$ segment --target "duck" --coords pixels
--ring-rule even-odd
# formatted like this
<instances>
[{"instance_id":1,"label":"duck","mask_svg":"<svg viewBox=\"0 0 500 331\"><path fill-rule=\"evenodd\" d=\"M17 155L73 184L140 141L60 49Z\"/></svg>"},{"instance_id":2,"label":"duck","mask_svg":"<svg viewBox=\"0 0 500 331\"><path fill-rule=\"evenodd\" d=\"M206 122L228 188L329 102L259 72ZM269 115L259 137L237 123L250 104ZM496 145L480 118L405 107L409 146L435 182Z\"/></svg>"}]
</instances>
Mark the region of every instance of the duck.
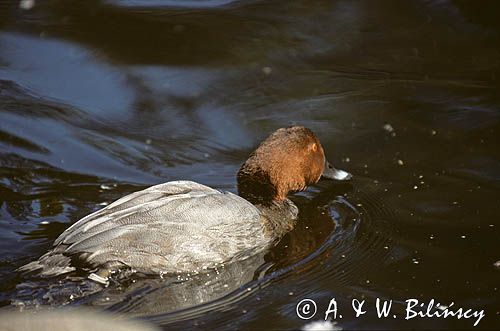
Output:
<instances>
[{"instance_id":1,"label":"duck","mask_svg":"<svg viewBox=\"0 0 500 331\"><path fill-rule=\"evenodd\" d=\"M106 284L110 275L119 271L128 270L150 275L157 274L161 275L199 272L253 256L272 247L288 232L293 229L298 217L298 207L288 198L289 194L305 190L310 185L317 183L321 177L344 181L353 178L348 172L334 168L326 159L323 147L314 132L302 126L292 126L274 131L253 151L237 172L237 194L220 191L196 182L184 180L171 181L153 186L127 195L101 209L82 218L68 228L54 241L52 249L38 259L19 268L22 273L34 273L42 277L58 276L80 269L88 273L88 278Z\"/></svg>"}]
</instances>

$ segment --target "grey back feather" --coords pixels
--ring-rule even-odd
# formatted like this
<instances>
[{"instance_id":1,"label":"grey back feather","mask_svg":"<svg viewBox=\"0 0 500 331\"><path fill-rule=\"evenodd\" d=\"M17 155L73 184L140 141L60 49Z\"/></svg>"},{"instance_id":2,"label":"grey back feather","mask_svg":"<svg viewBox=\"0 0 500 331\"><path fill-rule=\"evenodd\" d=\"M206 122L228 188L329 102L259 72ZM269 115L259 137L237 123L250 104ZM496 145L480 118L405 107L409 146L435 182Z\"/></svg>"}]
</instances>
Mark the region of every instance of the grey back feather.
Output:
<instances>
[{"instance_id":1,"label":"grey back feather","mask_svg":"<svg viewBox=\"0 0 500 331\"><path fill-rule=\"evenodd\" d=\"M190 181L175 181L158 185L127 195L104 208L81 219L66 230L55 240L53 253L79 256L88 264L97 267L111 261L115 261L130 267L147 273L166 272L189 272L212 267L219 263L225 263L236 257L240 259L265 249L272 241L263 232L261 214L257 208L239 196L227 192L223 193L206 186Z\"/></svg>"}]
</instances>

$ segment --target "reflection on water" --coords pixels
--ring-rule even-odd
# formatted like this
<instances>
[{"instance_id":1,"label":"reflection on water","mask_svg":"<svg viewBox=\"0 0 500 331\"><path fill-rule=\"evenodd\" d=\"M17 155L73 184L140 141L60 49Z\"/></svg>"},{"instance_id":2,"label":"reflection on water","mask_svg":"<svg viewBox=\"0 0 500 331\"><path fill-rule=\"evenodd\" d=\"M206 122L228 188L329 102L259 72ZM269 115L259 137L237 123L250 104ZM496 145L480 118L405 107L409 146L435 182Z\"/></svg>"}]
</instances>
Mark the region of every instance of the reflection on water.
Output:
<instances>
[{"instance_id":1,"label":"reflection on water","mask_svg":"<svg viewBox=\"0 0 500 331\"><path fill-rule=\"evenodd\" d=\"M37 1L30 10L19 8L19 1L0 1L0 277L0 303L6 307L12 302L97 306L120 314L139 316L165 328L296 329L305 324L295 315L295 303L308 296L325 307L332 297L349 308L351 298L365 298L372 303L377 297L395 299L395 312L403 316L405 298L435 299L461 306L487 310L479 328L497 328L498 268L500 156L497 144L500 125L498 82L500 64L498 2L430 1L399 2L283 1L92 1ZM300 223L268 253L207 275L191 275L189 279L122 279L105 289L75 276L64 282L24 279L13 270L46 252L55 238L75 220L126 194L166 180L187 179L235 192L235 172L258 142L274 129L294 124L304 125L315 131L322 141L329 160L356 175L352 184L338 186L324 181L293 198L300 208ZM373 314L359 319L346 313L339 325L345 328L470 328L469 321L378 319Z\"/></svg>"}]
</instances>

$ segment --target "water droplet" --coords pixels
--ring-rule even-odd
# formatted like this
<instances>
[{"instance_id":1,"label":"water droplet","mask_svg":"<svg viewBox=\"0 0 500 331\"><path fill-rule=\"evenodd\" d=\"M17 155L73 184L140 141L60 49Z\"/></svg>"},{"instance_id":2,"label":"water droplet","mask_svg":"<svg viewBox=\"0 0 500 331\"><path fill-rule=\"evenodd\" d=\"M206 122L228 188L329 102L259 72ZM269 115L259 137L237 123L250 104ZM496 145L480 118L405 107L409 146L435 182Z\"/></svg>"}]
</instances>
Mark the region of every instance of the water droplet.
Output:
<instances>
[{"instance_id":1,"label":"water droplet","mask_svg":"<svg viewBox=\"0 0 500 331\"><path fill-rule=\"evenodd\" d=\"M388 123L384 125L383 128L385 131L389 132L393 132L394 130L394 129L391 124Z\"/></svg>"},{"instance_id":2,"label":"water droplet","mask_svg":"<svg viewBox=\"0 0 500 331\"><path fill-rule=\"evenodd\" d=\"M262 68L262 72L267 75L270 75L272 72L272 68L267 66Z\"/></svg>"},{"instance_id":3,"label":"water droplet","mask_svg":"<svg viewBox=\"0 0 500 331\"><path fill-rule=\"evenodd\" d=\"M35 5L35 0L21 0L19 4L19 8L24 10L28 10L32 9Z\"/></svg>"}]
</instances>

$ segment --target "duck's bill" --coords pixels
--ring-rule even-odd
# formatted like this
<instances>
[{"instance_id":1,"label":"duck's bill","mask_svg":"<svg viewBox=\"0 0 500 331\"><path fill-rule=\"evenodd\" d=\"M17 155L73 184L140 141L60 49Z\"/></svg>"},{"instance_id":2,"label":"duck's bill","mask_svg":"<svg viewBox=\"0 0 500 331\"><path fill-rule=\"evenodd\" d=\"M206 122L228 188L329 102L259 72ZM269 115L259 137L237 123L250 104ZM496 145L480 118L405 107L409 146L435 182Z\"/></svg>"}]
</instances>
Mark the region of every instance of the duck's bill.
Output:
<instances>
[{"instance_id":1,"label":"duck's bill","mask_svg":"<svg viewBox=\"0 0 500 331\"><path fill-rule=\"evenodd\" d=\"M322 177L330 179L342 181L351 179L352 175L349 173L345 171L334 168L330 163L326 161L325 163L325 167L323 172Z\"/></svg>"}]
</instances>

